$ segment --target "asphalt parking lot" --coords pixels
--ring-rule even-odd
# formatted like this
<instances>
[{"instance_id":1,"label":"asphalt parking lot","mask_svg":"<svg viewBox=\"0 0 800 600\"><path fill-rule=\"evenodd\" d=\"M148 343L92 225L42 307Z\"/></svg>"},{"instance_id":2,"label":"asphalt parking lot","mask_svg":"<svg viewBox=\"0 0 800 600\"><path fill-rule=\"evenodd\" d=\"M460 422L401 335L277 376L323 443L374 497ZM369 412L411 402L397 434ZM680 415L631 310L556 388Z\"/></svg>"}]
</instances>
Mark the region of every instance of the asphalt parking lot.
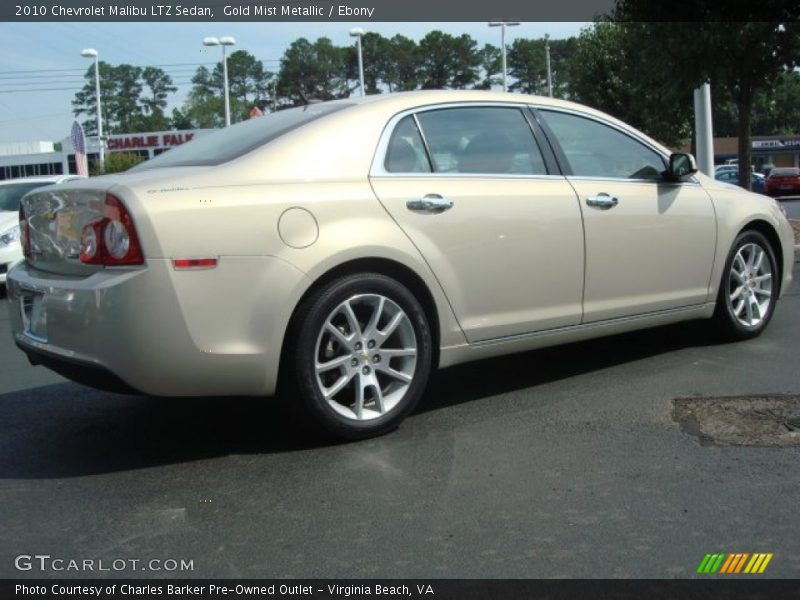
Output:
<instances>
[{"instance_id":1,"label":"asphalt parking lot","mask_svg":"<svg viewBox=\"0 0 800 600\"><path fill-rule=\"evenodd\" d=\"M378 439L343 445L324 445L288 426L270 401L230 398L173 400L114 395L74 385L41 367L32 367L12 345L5 306L0 315L0 577L85 576L526 578L531 577L689 577L708 552L774 552L765 576L800 578L800 472L800 449L704 445L672 421L673 398L800 393L800 296L797 282L778 305L773 322L762 338L740 344L714 344L703 326L692 323L464 365L438 373L420 408L394 433ZM192 572L19 572L13 564L19 554L45 554L64 559L192 559Z\"/></svg>"},{"instance_id":2,"label":"asphalt parking lot","mask_svg":"<svg viewBox=\"0 0 800 600\"><path fill-rule=\"evenodd\" d=\"M794 198L788 199L788 198L780 201L785 208L788 217L792 219L800 219L800 198Z\"/></svg>"}]
</instances>

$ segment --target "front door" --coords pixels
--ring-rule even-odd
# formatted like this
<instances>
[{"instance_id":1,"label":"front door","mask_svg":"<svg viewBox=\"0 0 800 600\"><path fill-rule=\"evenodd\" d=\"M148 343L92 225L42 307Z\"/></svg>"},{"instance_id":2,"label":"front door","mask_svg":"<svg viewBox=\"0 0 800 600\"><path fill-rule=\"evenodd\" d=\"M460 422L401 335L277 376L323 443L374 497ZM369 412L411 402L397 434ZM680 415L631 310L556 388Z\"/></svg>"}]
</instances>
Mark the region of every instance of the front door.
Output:
<instances>
[{"instance_id":1,"label":"front door","mask_svg":"<svg viewBox=\"0 0 800 600\"><path fill-rule=\"evenodd\" d=\"M678 183L665 181L662 175L666 165L661 154L619 129L593 119L565 112L541 110L540 114L557 140L572 173L568 178L578 196L583 214L586 240L586 278L584 296L584 323L697 305L707 302L716 243L716 219L710 196L695 182Z\"/></svg>"}]
</instances>

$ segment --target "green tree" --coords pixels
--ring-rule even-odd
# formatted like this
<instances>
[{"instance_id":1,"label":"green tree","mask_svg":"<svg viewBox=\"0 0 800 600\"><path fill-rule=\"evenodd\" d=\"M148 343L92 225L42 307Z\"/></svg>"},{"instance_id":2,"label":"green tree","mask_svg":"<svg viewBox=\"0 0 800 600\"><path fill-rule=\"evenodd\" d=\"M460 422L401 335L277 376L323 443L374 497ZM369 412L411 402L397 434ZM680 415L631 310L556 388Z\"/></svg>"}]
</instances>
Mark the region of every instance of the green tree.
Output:
<instances>
[{"instance_id":1,"label":"green tree","mask_svg":"<svg viewBox=\"0 0 800 600\"><path fill-rule=\"evenodd\" d=\"M420 51L418 45L410 38L397 34L387 41L386 55L383 59L384 64L382 76L382 80L387 86L390 92L415 90L419 85L419 57Z\"/></svg>"},{"instance_id":2,"label":"green tree","mask_svg":"<svg viewBox=\"0 0 800 600\"><path fill-rule=\"evenodd\" d=\"M231 119L234 123L248 118L250 109L255 106L263 107L275 101L271 93L271 85L274 75L265 69L262 62L245 51L240 50L230 54L227 59ZM210 70L204 66L199 67L192 78L193 87L182 110L173 115L173 124L175 117L181 118L183 123L189 122L198 127L215 127L224 125L224 72L221 60Z\"/></svg>"},{"instance_id":3,"label":"green tree","mask_svg":"<svg viewBox=\"0 0 800 600\"><path fill-rule=\"evenodd\" d=\"M483 89L488 90L497 85L502 85L502 54L501 49L491 44L485 44L483 48L479 51L481 68L483 77L475 86L476 89Z\"/></svg>"},{"instance_id":4,"label":"green tree","mask_svg":"<svg viewBox=\"0 0 800 600\"><path fill-rule=\"evenodd\" d=\"M684 94L669 85L655 87L649 82L648 65L640 59L639 39L632 35L627 24L610 22L599 22L583 30L574 45L574 54L570 61L569 71L570 75L569 88L572 99L608 113L642 130L667 145L676 145L691 135L691 95Z\"/></svg>"},{"instance_id":5,"label":"green tree","mask_svg":"<svg viewBox=\"0 0 800 600\"><path fill-rule=\"evenodd\" d=\"M165 73L162 69L149 66L143 69L141 75L143 81L148 90L148 94L142 97L141 101L145 108L146 112L153 113L164 110L167 105L167 100L169 95L177 91L177 87L173 86L170 76Z\"/></svg>"},{"instance_id":6,"label":"green tree","mask_svg":"<svg viewBox=\"0 0 800 600\"><path fill-rule=\"evenodd\" d=\"M577 39L573 38L554 40L516 38L508 51L508 65L509 73L515 81L509 86L512 91L518 91L531 94L547 95L547 87L546 44L550 46L551 77L553 85L553 96L564 98L571 96L569 85L571 77L570 66L574 61L574 56L577 50Z\"/></svg>"},{"instance_id":7,"label":"green tree","mask_svg":"<svg viewBox=\"0 0 800 600\"><path fill-rule=\"evenodd\" d=\"M738 14L748 22L725 22L727 7L711 0L700 0L692 6L693 14L700 20L693 22L644 22L675 20L674 7L637 0L618 0L613 17L624 22L633 44L639 43L639 60L648 66L649 70L640 69L648 87L653 91L668 88L691 99L691 90L706 81L711 83L712 91L720 100L729 99L736 105L740 186L750 188L751 134L755 102L759 93L772 94L780 74L794 68L800 59L800 7L797 3L770 2L743 6Z\"/></svg>"},{"instance_id":8,"label":"green tree","mask_svg":"<svg viewBox=\"0 0 800 600\"><path fill-rule=\"evenodd\" d=\"M419 46L420 67L419 72L422 89L465 89L476 83L479 79L479 71L481 64L481 56L476 48L477 44L469 35L465 34L456 37L437 30L429 33L420 41Z\"/></svg>"},{"instance_id":9,"label":"green tree","mask_svg":"<svg viewBox=\"0 0 800 600\"><path fill-rule=\"evenodd\" d=\"M169 121L163 112L167 105L168 96L176 90L170 77L162 69L154 67L143 68L126 64L114 66L104 62L100 62L101 97L104 134L124 133L163 129L169 127ZM94 65L86 71L86 82L81 90L77 92L72 102L75 116L85 115L84 127L88 135L96 135L96 101Z\"/></svg>"},{"instance_id":10,"label":"green tree","mask_svg":"<svg viewBox=\"0 0 800 600\"><path fill-rule=\"evenodd\" d=\"M509 87L510 90L524 93L541 95L546 93L546 67L544 41L535 39L516 38L508 50L508 73L514 80Z\"/></svg>"},{"instance_id":11,"label":"green tree","mask_svg":"<svg viewBox=\"0 0 800 600\"><path fill-rule=\"evenodd\" d=\"M330 39L322 37L312 44L305 37L294 41L283 55L277 84L279 96L289 105L302 105L311 100L328 100L347 97L356 86L350 82L357 80L357 73L353 73L353 47L338 47L333 45Z\"/></svg>"},{"instance_id":12,"label":"green tree","mask_svg":"<svg viewBox=\"0 0 800 600\"><path fill-rule=\"evenodd\" d=\"M800 134L800 72L793 70L779 73L770 89L770 93L762 92L756 96L754 115L752 126L755 135Z\"/></svg>"},{"instance_id":13,"label":"green tree","mask_svg":"<svg viewBox=\"0 0 800 600\"><path fill-rule=\"evenodd\" d=\"M205 94L196 90L190 91L186 102L183 108L182 114L188 122L192 128L217 128L224 127L225 122L224 109L224 98L221 96Z\"/></svg>"},{"instance_id":14,"label":"green tree","mask_svg":"<svg viewBox=\"0 0 800 600\"><path fill-rule=\"evenodd\" d=\"M85 73L86 82L81 90L77 92L72 102L73 114L77 117L85 114L86 118L82 124L87 135L97 135L96 111L97 109L94 66L90 66ZM104 108L102 116L104 133L111 133L111 121L108 109L109 101L115 92L115 83L112 77L113 66L103 61L99 61L101 107Z\"/></svg>"},{"instance_id":15,"label":"green tree","mask_svg":"<svg viewBox=\"0 0 800 600\"><path fill-rule=\"evenodd\" d=\"M265 69L262 62L242 49L231 54L228 58L228 74L230 97L239 101L244 110L244 114L238 114L237 120L248 118L249 109L253 106L264 106L270 102L270 84L274 75ZM211 79L221 96L224 89L223 71L221 62L215 66Z\"/></svg>"},{"instance_id":16,"label":"green tree","mask_svg":"<svg viewBox=\"0 0 800 600\"><path fill-rule=\"evenodd\" d=\"M368 32L362 36L362 48L366 94L376 94L381 92L380 86L387 78L386 73L389 66L390 42L378 33ZM353 63L350 68L357 73L357 52L354 48L351 54Z\"/></svg>"}]
</instances>

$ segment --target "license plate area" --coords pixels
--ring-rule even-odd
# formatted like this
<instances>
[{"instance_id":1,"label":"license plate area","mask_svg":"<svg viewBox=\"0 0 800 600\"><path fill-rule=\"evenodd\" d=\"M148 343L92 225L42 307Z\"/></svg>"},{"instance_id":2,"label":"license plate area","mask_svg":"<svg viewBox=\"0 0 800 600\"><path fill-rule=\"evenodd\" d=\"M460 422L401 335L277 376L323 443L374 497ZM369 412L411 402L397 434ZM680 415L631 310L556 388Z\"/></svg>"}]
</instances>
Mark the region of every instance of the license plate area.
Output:
<instances>
[{"instance_id":1,"label":"license plate area","mask_svg":"<svg viewBox=\"0 0 800 600\"><path fill-rule=\"evenodd\" d=\"M25 290L21 290L19 298L21 316L23 324L23 331L25 335L38 341L47 342L46 327L46 314L43 293Z\"/></svg>"}]
</instances>

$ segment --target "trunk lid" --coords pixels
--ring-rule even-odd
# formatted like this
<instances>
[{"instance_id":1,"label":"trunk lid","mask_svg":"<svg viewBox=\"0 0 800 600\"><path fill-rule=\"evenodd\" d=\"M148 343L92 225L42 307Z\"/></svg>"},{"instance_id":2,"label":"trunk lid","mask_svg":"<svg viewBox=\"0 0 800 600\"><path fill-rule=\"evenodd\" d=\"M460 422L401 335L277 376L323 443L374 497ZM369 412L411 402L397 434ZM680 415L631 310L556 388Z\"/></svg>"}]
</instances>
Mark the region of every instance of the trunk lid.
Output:
<instances>
[{"instance_id":1,"label":"trunk lid","mask_svg":"<svg viewBox=\"0 0 800 600\"><path fill-rule=\"evenodd\" d=\"M31 245L31 256L26 259L28 264L42 271L69 276L87 276L107 267L100 265L91 265L80 262L80 241L82 229L87 223L104 216L106 195L110 193L121 200L132 217L145 253L145 260L148 255L146 241L150 242L149 252L151 256L159 256L157 242L153 239L146 206L152 202L159 203L180 190L189 190L201 186L219 185L210 167L173 167L126 172L71 181L34 190L24 196L21 202L27 216Z\"/></svg>"},{"instance_id":2,"label":"trunk lid","mask_svg":"<svg viewBox=\"0 0 800 600\"><path fill-rule=\"evenodd\" d=\"M80 261L80 244L82 228L88 223L103 216L106 190L101 188L90 189L61 186L50 186L27 193L21 202L27 217L31 251L31 256L26 259L28 263L40 270L60 274L78 276L87 276L104 267L100 265L87 265Z\"/></svg>"}]
</instances>

